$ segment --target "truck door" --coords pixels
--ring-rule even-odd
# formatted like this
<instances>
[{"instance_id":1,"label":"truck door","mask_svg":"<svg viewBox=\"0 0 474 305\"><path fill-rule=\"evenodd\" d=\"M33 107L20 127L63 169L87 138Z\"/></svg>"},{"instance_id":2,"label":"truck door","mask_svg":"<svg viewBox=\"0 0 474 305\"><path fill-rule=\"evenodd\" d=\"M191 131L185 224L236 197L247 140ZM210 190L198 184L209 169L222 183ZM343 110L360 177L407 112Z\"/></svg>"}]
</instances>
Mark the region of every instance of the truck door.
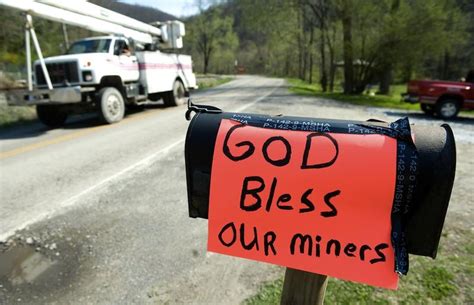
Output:
<instances>
[{"instance_id":1,"label":"truck door","mask_svg":"<svg viewBox=\"0 0 474 305\"><path fill-rule=\"evenodd\" d=\"M130 47L128 43L125 39L116 39L114 47L114 54L118 60L117 60L116 64L118 65L118 69L121 77L124 82L138 81L139 75L139 69L137 57L135 56L134 51Z\"/></svg>"}]
</instances>

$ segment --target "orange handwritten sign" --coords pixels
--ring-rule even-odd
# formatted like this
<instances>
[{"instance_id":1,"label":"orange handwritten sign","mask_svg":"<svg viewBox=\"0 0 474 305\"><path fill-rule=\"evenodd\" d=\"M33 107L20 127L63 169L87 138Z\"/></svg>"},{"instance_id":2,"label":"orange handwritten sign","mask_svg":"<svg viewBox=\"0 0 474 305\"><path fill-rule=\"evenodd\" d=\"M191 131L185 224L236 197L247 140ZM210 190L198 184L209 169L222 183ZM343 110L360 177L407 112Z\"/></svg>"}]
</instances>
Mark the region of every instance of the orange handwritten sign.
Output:
<instances>
[{"instance_id":1,"label":"orange handwritten sign","mask_svg":"<svg viewBox=\"0 0 474 305\"><path fill-rule=\"evenodd\" d=\"M213 158L210 195L208 251L270 263L372 285L393 289L397 287L398 277L394 270L394 252L390 242L391 222L391 212L396 174L396 140L386 136L375 134L365 135L276 130L248 126L232 120L223 119L219 128Z\"/></svg>"}]
</instances>

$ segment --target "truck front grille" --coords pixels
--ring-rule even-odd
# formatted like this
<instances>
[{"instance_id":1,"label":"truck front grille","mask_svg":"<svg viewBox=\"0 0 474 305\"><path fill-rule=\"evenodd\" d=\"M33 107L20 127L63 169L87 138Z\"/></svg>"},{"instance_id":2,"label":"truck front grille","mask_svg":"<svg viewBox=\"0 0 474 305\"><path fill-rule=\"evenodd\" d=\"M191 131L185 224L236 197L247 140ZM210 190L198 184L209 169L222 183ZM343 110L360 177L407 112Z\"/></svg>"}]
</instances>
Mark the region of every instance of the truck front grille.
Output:
<instances>
[{"instance_id":1,"label":"truck front grille","mask_svg":"<svg viewBox=\"0 0 474 305\"><path fill-rule=\"evenodd\" d=\"M76 60L71 62L47 63L46 65L52 84L58 84L75 83L79 82L78 67ZM46 85L45 77L42 70L41 65L36 65L35 67L36 81L38 85Z\"/></svg>"}]
</instances>

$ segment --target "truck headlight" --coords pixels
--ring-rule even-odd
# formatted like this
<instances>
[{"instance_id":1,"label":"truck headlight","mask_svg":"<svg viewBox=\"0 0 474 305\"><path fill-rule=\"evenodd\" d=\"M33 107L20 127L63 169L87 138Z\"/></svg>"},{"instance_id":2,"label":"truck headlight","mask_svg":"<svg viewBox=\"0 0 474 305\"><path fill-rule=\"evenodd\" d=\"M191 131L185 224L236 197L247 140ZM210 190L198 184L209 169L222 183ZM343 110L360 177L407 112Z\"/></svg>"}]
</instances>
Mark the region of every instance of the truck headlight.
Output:
<instances>
[{"instance_id":1,"label":"truck headlight","mask_svg":"<svg viewBox=\"0 0 474 305\"><path fill-rule=\"evenodd\" d=\"M82 77L85 82L89 82L93 80L92 71L83 71L82 73Z\"/></svg>"}]
</instances>

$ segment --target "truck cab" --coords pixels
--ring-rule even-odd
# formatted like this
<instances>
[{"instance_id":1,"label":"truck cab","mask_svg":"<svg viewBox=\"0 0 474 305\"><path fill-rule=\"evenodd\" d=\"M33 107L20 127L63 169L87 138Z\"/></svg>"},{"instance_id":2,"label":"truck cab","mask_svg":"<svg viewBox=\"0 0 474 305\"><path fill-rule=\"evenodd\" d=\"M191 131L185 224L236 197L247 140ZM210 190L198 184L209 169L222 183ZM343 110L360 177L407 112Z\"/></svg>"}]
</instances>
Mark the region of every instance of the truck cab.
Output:
<instances>
[{"instance_id":1,"label":"truck cab","mask_svg":"<svg viewBox=\"0 0 474 305\"><path fill-rule=\"evenodd\" d=\"M444 119L451 119L456 117L461 109L467 110L474 109L474 69L469 72L464 81L452 82L454 81L424 80L413 80L408 83L407 88L407 93L402 94L403 100L410 103L420 103L421 110L428 114L435 114Z\"/></svg>"},{"instance_id":2,"label":"truck cab","mask_svg":"<svg viewBox=\"0 0 474 305\"><path fill-rule=\"evenodd\" d=\"M54 87L76 86L83 86L87 87L99 85L103 77L114 76L119 77L124 83L138 81L139 77L139 67L137 58L135 54L135 50L131 47L132 43L126 37L105 36L84 39L74 42L64 55L57 56L46 58L45 62L50 76L51 82ZM38 88L47 88L47 83L38 59L34 64L34 69L36 80L36 84Z\"/></svg>"}]
</instances>

